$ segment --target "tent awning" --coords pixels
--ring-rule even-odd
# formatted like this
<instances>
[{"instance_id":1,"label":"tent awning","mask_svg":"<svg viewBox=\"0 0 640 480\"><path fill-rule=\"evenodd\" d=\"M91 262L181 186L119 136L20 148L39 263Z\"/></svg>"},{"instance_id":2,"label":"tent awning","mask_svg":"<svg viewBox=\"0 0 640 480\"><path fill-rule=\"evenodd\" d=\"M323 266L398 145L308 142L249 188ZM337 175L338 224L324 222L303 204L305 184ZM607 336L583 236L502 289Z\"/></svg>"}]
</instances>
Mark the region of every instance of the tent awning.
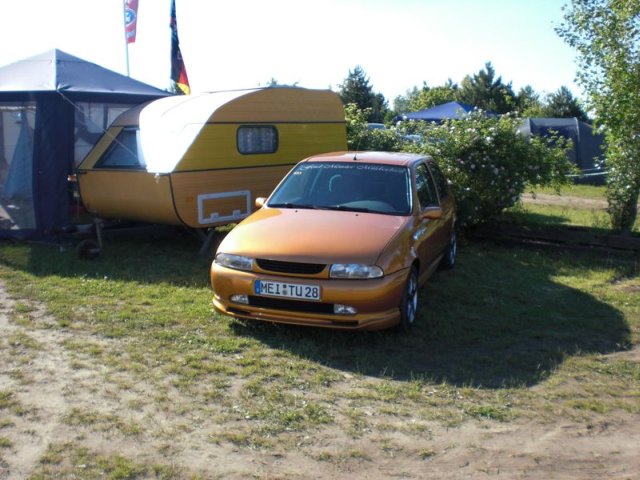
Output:
<instances>
[{"instance_id":1,"label":"tent awning","mask_svg":"<svg viewBox=\"0 0 640 480\"><path fill-rule=\"evenodd\" d=\"M445 120L462 118L475 109L473 106L457 102L449 102L424 110L402 114L401 117L404 120L418 120L440 122Z\"/></svg>"},{"instance_id":2,"label":"tent awning","mask_svg":"<svg viewBox=\"0 0 640 480\"><path fill-rule=\"evenodd\" d=\"M0 68L0 92L57 92L101 93L160 97L169 95L169 93L112 71L95 64L73 56L57 49L54 49L44 53L18 61Z\"/></svg>"}]
</instances>

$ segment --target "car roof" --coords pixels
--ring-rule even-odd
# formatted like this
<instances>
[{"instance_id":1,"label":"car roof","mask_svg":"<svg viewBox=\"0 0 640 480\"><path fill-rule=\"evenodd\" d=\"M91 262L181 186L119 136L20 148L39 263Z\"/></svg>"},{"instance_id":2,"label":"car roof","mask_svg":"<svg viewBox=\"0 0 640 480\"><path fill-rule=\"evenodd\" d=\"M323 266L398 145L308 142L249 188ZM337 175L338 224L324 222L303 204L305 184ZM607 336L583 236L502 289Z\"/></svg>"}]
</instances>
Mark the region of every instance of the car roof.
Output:
<instances>
[{"instance_id":1,"label":"car roof","mask_svg":"<svg viewBox=\"0 0 640 480\"><path fill-rule=\"evenodd\" d=\"M368 163L388 165L408 166L419 160L426 160L431 158L427 155L407 153L391 152L355 151L346 151L344 152L335 152L316 155L307 158L302 162L333 162L356 163Z\"/></svg>"}]
</instances>

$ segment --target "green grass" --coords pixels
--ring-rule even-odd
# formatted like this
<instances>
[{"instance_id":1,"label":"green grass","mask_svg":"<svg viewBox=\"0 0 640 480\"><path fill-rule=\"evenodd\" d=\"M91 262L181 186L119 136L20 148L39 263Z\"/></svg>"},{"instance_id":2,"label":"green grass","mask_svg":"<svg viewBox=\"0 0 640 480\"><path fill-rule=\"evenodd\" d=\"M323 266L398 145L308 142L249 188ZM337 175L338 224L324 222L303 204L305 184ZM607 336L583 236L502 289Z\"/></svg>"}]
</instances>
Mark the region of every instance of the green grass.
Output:
<instances>
[{"instance_id":1,"label":"green grass","mask_svg":"<svg viewBox=\"0 0 640 480\"><path fill-rule=\"evenodd\" d=\"M123 434L128 436L140 434L141 429L135 421L125 420L119 415L112 413L102 413L95 411L81 409L77 407L73 407L62 418L63 423L71 426L88 428L100 431L108 432L114 430L118 430Z\"/></svg>"},{"instance_id":2,"label":"green grass","mask_svg":"<svg viewBox=\"0 0 640 480\"><path fill-rule=\"evenodd\" d=\"M593 208L583 208L577 209L559 205L549 205L525 203L520 203L505 212L504 217L506 220L521 224L529 224L545 226L575 226L592 228L603 231L611 230L611 223L609 215L604 210ZM640 220L634 224L634 231L638 231L640 224Z\"/></svg>"},{"instance_id":3,"label":"green grass","mask_svg":"<svg viewBox=\"0 0 640 480\"><path fill-rule=\"evenodd\" d=\"M117 413L76 406L61 414L67 428L143 440L164 449L173 432L200 432L213 444L229 444L241 449L275 450L304 449L327 431L339 431L351 438L400 434L424 439L432 422L452 428L468 421L503 422L532 419L551 422L567 418L587 423L616 411L640 414L640 365L614 354L640 344L640 258L631 255L510 248L470 243L461 247L459 263L454 270L438 272L421 292L421 314L414 333L408 336L395 331L354 333L235 321L211 312L207 260L197 256L198 244L189 238L131 239L124 237L108 238L103 256L93 261L79 261L72 250L33 244L0 243L0 280L18 301L19 313L30 314L32 305L42 303L51 316L17 323L24 332L12 336L36 355L40 348L30 331L58 329L68 335L62 346L80 368L100 370L113 399L123 398ZM79 478L146 478L167 467L138 462L134 457L104 456L72 444L54 444L42 458L41 470L33 478L74 475ZM10 390L0 392L0 413L10 421L18 400ZM171 416L175 423L161 428L145 410ZM343 456L366 461L377 453L352 450ZM393 454L395 445L380 441L380 454ZM421 448L414 455L428 460L433 451ZM326 453L314 453L326 460L342 461Z\"/></svg>"},{"instance_id":4,"label":"green grass","mask_svg":"<svg viewBox=\"0 0 640 480\"><path fill-rule=\"evenodd\" d=\"M4 390L0 390L0 409L4 409L9 407L13 405L15 402L14 398L14 394L12 392Z\"/></svg>"},{"instance_id":5,"label":"green grass","mask_svg":"<svg viewBox=\"0 0 640 480\"><path fill-rule=\"evenodd\" d=\"M97 478L103 478L111 480L121 480L150 478L161 479L196 478L185 476L181 470L172 465L139 463L123 455L102 455L73 443L53 443L40 459L40 466L30 478L32 480L43 480L51 478L71 478L85 480L91 480Z\"/></svg>"},{"instance_id":6,"label":"green grass","mask_svg":"<svg viewBox=\"0 0 640 480\"><path fill-rule=\"evenodd\" d=\"M568 197L579 200L561 205L547 205L542 203L520 202L505 212L504 219L515 223L551 226L561 225L587 227L602 231L612 230L611 221L606 209L606 190L605 186L579 185L570 185L562 188L559 192L550 188L536 188L533 193L538 194L552 195L559 200ZM632 231L640 233L640 215L638 215ZM602 202L601 207L588 202L595 201ZM587 200L582 205L579 201L580 199Z\"/></svg>"},{"instance_id":7,"label":"green grass","mask_svg":"<svg viewBox=\"0 0 640 480\"><path fill-rule=\"evenodd\" d=\"M585 185L579 184L575 184L562 187L559 192L552 188L546 188L538 187L534 189L534 193L541 193L551 195L569 196L587 199L606 201L606 187L604 186Z\"/></svg>"}]
</instances>

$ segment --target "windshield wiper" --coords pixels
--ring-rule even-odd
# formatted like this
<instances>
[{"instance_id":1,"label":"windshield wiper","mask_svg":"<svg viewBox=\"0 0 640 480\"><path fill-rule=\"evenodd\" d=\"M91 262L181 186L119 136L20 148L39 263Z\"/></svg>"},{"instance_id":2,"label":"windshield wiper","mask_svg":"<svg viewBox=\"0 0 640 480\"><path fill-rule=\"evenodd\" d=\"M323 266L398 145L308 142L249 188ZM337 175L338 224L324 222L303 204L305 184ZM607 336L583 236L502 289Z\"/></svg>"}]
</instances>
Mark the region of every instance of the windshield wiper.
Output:
<instances>
[{"instance_id":1,"label":"windshield wiper","mask_svg":"<svg viewBox=\"0 0 640 480\"><path fill-rule=\"evenodd\" d=\"M289 208L310 209L314 209L318 208L314 205L308 204L299 204L287 202L282 202L284 203L280 203L268 204L269 207L274 208Z\"/></svg>"},{"instance_id":2,"label":"windshield wiper","mask_svg":"<svg viewBox=\"0 0 640 480\"><path fill-rule=\"evenodd\" d=\"M327 206L321 207L330 210L346 211L359 212L366 213L371 212L371 210L367 208L359 207L355 207L343 205L331 205Z\"/></svg>"}]
</instances>

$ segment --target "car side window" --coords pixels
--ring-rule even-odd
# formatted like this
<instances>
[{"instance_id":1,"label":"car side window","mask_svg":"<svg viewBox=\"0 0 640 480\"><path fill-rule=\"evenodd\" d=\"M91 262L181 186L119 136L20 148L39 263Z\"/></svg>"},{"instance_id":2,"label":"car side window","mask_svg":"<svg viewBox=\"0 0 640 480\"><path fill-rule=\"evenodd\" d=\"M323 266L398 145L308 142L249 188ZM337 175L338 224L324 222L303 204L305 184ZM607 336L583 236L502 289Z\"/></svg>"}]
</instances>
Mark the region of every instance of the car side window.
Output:
<instances>
[{"instance_id":1,"label":"car side window","mask_svg":"<svg viewBox=\"0 0 640 480\"><path fill-rule=\"evenodd\" d=\"M417 192L420 203L421 209L431 206L439 206L439 204L435 186L433 179L425 164L421 164L416 167L416 182Z\"/></svg>"},{"instance_id":2,"label":"car side window","mask_svg":"<svg viewBox=\"0 0 640 480\"><path fill-rule=\"evenodd\" d=\"M447 198L449 194L449 190L448 183L444 175L438 166L438 165L433 162L429 162L429 168L434 179L437 187L440 201Z\"/></svg>"}]
</instances>

